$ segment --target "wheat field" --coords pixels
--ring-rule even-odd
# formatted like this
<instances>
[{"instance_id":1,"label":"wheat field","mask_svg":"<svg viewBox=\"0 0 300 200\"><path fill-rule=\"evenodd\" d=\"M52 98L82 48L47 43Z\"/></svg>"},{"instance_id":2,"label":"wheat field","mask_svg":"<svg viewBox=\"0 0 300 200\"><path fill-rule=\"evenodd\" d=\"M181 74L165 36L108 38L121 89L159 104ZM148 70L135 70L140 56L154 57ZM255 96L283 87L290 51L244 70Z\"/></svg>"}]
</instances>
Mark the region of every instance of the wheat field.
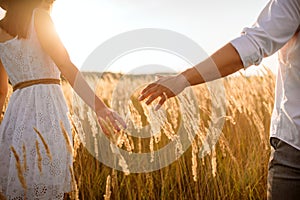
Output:
<instances>
[{"instance_id":1,"label":"wheat field","mask_svg":"<svg viewBox=\"0 0 300 200\"><path fill-rule=\"evenodd\" d=\"M184 123L195 123L199 127L190 147L176 161L165 167L152 172L142 173L131 173L130 169L124 172L106 166L96 159L87 148L91 142L96 155L101 154L95 142L100 132L93 113L74 95L69 85L63 81L62 87L72 116L74 140L74 160L72 172L75 193L71 198L84 200L97 199L113 199L117 200L132 199L144 200L193 199L266 199L267 168L269 156L269 125L273 106L275 78L271 71L265 70L263 76L253 76L249 77L239 76L222 79L225 90L226 110L225 123L214 149L207 155L203 157L198 156L200 148L203 143L203 136L207 131L212 113L210 93L205 85L191 87L199 110L199 121L188 121ZM176 137L180 121L184 120L181 115L178 101L174 98L169 100L165 106L167 117L164 128L160 128L155 125L144 103L137 100L138 94L144 83L154 77L142 76L132 76L120 83L123 75L109 73L101 75L88 73L86 77L88 81L108 106L115 107L121 115L126 117L126 121L130 124L129 129L122 132L122 140L119 147L127 151L142 153L155 151L163 147ZM147 138L143 139L129 135L129 131L141 129L147 125L160 131L158 141ZM114 136L109 139L116 144L117 140ZM127 102L126 109L122 107L122 102ZM116 99L113 103L112 98Z\"/></svg>"}]
</instances>

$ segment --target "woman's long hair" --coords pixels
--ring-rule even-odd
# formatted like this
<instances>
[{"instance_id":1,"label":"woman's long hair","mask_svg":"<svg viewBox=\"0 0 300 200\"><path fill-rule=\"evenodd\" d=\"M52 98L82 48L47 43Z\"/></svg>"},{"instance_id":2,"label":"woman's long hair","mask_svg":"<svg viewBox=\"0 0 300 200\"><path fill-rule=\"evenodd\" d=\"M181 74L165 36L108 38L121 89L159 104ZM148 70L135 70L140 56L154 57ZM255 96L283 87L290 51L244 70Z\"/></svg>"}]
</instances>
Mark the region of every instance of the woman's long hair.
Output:
<instances>
[{"instance_id":1,"label":"woman's long hair","mask_svg":"<svg viewBox=\"0 0 300 200\"><path fill-rule=\"evenodd\" d=\"M5 17L0 21L0 27L4 30L9 34L14 37L18 36L19 40L21 38L26 38L28 33L29 25L31 21L33 10L39 6L43 0L8 0L7 3L7 9Z\"/></svg>"}]
</instances>

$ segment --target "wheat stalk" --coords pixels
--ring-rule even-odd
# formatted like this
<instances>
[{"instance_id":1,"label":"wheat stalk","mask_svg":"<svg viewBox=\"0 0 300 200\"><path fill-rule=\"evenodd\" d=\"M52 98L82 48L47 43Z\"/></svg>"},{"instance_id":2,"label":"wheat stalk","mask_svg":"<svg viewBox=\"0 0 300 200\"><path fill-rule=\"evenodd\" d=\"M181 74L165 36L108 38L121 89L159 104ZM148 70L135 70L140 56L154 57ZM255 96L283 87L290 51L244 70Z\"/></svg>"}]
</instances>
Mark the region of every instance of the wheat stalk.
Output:
<instances>
[{"instance_id":1,"label":"wheat stalk","mask_svg":"<svg viewBox=\"0 0 300 200\"><path fill-rule=\"evenodd\" d=\"M24 173L26 171L27 167L27 160L26 151L26 147L24 143L23 144L22 148L23 156L23 165Z\"/></svg>"},{"instance_id":2,"label":"wheat stalk","mask_svg":"<svg viewBox=\"0 0 300 200\"><path fill-rule=\"evenodd\" d=\"M104 200L110 200L111 194L111 177L112 176L108 175L106 181L106 188L104 198Z\"/></svg>"},{"instance_id":3,"label":"wheat stalk","mask_svg":"<svg viewBox=\"0 0 300 200\"><path fill-rule=\"evenodd\" d=\"M42 157L40 151L38 140L37 139L35 145L36 143L36 148L38 160L38 168L41 174L42 172Z\"/></svg>"},{"instance_id":4,"label":"wheat stalk","mask_svg":"<svg viewBox=\"0 0 300 200\"><path fill-rule=\"evenodd\" d=\"M38 128L34 128L34 130L37 134L41 140L43 144L46 151L47 155L52 162L52 157L49 146L48 145L42 135L37 129Z\"/></svg>"},{"instance_id":5,"label":"wheat stalk","mask_svg":"<svg viewBox=\"0 0 300 200\"><path fill-rule=\"evenodd\" d=\"M16 168L18 173L18 177L20 182L22 186L26 193L27 187L26 181L23 175L23 172L20 160L20 158L15 149L12 145L10 148L11 148L11 152L12 151L16 161Z\"/></svg>"},{"instance_id":6,"label":"wheat stalk","mask_svg":"<svg viewBox=\"0 0 300 200\"><path fill-rule=\"evenodd\" d=\"M69 166L69 169L71 177L72 190L71 195L71 199L73 199L78 200L79 198L79 193L75 177L74 173L73 168L72 166Z\"/></svg>"},{"instance_id":7,"label":"wheat stalk","mask_svg":"<svg viewBox=\"0 0 300 200\"><path fill-rule=\"evenodd\" d=\"M68 152L69 151L73 156L73 149L70 139L66 130L64 126L62 121L61 120L60 124L63 135L64 136Z\"/></svg>"},{"instance_id":8,"label":"wheat stalk","mask_svg":"<svg viewBox=\"0 0 300 200\"><path fill-rule=\"evenodd\" d=\"M198 178L197 170L198 164L197 160L198 150L197 142L195 141L193 141L192 146L192 168L193 180L196 182Z\"/></svg>"}]
</instances>

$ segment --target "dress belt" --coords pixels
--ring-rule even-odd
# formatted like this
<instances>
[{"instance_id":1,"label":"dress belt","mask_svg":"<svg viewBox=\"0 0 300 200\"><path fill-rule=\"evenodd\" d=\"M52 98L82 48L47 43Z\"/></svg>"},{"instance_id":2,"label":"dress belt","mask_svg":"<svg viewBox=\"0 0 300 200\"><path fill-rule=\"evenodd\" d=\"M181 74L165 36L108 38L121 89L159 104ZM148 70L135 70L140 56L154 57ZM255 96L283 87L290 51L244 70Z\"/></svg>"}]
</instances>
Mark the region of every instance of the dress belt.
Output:
<instances>
[{"instance_id":1,"label":"dress belt","mask_svg":"<svg viewBox=\"0 0 300 200\"><path fill-rule=\"evenodd\" d=\"M60 80L58 79L52 79L48 78L50 79L43 79L31 80L23 82L17 83L17 84L13 86L13 91L17 91L16 90L25 88L33 85L42 84L56 84L60 85Z\"/></svg>"}]
</instances>

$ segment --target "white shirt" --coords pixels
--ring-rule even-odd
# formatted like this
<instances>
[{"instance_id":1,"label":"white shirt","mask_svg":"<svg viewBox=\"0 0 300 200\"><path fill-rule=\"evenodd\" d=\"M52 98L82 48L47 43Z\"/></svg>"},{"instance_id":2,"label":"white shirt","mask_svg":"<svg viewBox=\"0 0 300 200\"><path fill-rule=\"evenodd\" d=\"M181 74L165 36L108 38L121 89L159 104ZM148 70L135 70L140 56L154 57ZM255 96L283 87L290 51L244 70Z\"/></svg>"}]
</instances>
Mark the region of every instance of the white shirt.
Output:
<instances>
[{"instance_id":1,"label":"white shirt","mask_svg":"<svg viewBox=\"0 0 300 200\"><path fill-rule=\"evenodd\" d=\"M269 56L279 50L278 55L278 60L279 64L275 92L275 103L272 115L271 124L270 136L278 138L284 141L294 147L300 150L300 32L300 0L271 0L262 11L254 25L250 28L245 28L243 31L241 36L231 41L231 44L235 47L239 54L245 68L246 68L252 65L258 65L264 57Z\"/></svg>"}]
</instances>

